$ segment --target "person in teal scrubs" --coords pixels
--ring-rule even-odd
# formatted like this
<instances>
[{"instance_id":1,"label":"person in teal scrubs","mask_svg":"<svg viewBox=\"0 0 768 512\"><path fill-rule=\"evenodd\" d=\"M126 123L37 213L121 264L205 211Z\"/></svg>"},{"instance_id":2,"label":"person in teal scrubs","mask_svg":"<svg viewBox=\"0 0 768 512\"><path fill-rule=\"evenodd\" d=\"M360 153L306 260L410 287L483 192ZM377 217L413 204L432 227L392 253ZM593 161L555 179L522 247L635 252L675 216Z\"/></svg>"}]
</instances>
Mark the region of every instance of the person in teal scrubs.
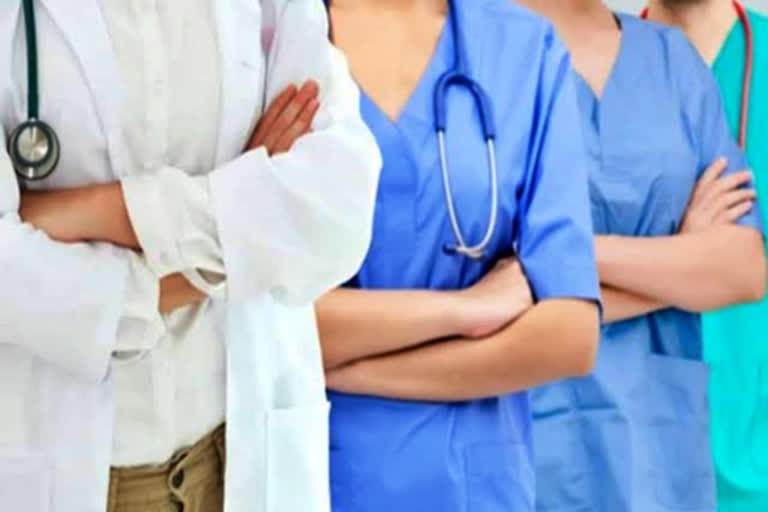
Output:
<instances>
[{"instance_id":1,"label":"person in teal scrubs","mask_svg":"<svg viewBox=\"0 0 768 512\"><path fill-rule=\"evenodd\" d=\"M712 368L710 391L712 423L712 444L718 479L718 510L724 512L755 512L768 510L768 298L759 302L731 307L703 316L704 356ZM667 22L686 19L685 28L703 57L710 63L723 94L727 117L734 136L740 137L742 97L746 57L747 27L740 20L730 0L703 1L655 2L650 5L649 18ZM748 99L748 120L746 134L746 153L754 175L754 182L760 198L768 198L768 140L765 135L768 124L768 17L748 9L747 13L753 42L751 93ZM696 33L706 34L707 38L697 39ZM768 220L768 209L763 208L764 219Z\"/></svg>"}]
</instances>

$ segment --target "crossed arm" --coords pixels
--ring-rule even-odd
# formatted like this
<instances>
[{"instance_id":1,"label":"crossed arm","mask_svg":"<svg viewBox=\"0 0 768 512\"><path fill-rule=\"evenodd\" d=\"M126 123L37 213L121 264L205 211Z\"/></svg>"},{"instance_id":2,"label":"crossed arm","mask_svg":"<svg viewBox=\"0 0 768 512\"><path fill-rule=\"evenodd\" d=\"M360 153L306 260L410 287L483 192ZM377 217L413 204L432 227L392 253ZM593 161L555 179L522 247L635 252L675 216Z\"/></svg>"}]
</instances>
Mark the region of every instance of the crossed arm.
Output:
<instances>
[{"instance_id":1,"label":"crossed arm","mask_svg":"<svg viewBox=\"0 0 768 512\"><path fill-rule=\"evenodd\" d=\"M316 303L327 372L328 387L339 391L403 399L450 401L480 398L525 389L552 380L589 372L597 347L598 320L593 304L574 300L546 300L534 306L525 277L518 264L506 264L495 270L473 288L460 292L344 290L333 291ZM597 237L596 250L602 288L605 323L639 316L671 306L697 311L759 298L764 293L765 269L761 235L756 230L733 224L754 205L754 190L741 188L750 178L746 172L719 179L726 163L718 161L703 175L693 195L679 235L655 238Z\"/></svg>"},{"instance_id":2,"label":"crossed arm","mask_svg":"<svg viewBox=\"0 0 768 512\"><path fill-rule=\"evenodd\" d=\"M545 300L534 305L525 275L517 262L503 261L483 279L471 288L456 292L420 291L336 290L321 298L316 305L329 387L336 390L395 398L448 401L479 398L517 391L554 379L587 373L591 369L597 347L598 317L595 305L585 301L564 299Z\"/></svg>"},{"instance_id":3,"label":"crossed arm","mask_svg":"<svg viewBox=\"0 0 768 512\"><path fill-rule=\"evenodd\" d=\"M55 240L67 243L86 241L106 242L140 252L142 248L132 225L120 183L115 182L70 189L41 192L27 192L22 195L20 214L23 220L43 231ZM275 98L264 114L245 149L249 150L264 146L270 155L286 152L300 136L308 132L319 106L317 84L310 80L300 88L289 86ZM160 296L158 308L161 313L167 313L179 308L202 301L206 298L205 293L195 287L180 273L174 273L160 280Z\"/></svg>"},{"instance_id":4,"label":"crossed arm","mask_svg":"<svg viewBox=\"0 0 768 512\"><path fill-rule=\"evenodd\" d=\"M765 292L766 268L762 237L757 230L734 223L754 206L755 192L753 188L743 188L751 179L750 173L745 171L720 178L727 164L721 159L712 164L702 176L693 194L680 231L677 235L651 238L635 237L600 236L596 237L596 252L602 288L606 324L627 319L670 307L700 312L715 309L736 303L759 300Z\"/></svg>"}]
</instances>

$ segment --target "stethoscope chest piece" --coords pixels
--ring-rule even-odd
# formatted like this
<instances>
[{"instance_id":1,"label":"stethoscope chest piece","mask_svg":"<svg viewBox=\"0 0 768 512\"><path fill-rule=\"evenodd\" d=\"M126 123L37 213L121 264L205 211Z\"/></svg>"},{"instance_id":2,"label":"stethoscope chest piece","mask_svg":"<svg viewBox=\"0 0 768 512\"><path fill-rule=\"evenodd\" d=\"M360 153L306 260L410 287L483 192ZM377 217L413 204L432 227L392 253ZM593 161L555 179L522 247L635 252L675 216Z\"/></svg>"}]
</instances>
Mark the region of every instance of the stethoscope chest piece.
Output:
<instances>
[{"instance_id":1,"label":"stethoscope chest piece","mask_svg":"<svg viewBox=\"0 0 768 512\"><path fill-rule=\"evenodd\" d=\"M60 155L60 144L55 132L48 124L37 119L29 119L17 127L11 134L8 141L8 149L16 172L19 177L28 181L42 180L49 176L55 169Z\"/></svg>"}]
</instances>

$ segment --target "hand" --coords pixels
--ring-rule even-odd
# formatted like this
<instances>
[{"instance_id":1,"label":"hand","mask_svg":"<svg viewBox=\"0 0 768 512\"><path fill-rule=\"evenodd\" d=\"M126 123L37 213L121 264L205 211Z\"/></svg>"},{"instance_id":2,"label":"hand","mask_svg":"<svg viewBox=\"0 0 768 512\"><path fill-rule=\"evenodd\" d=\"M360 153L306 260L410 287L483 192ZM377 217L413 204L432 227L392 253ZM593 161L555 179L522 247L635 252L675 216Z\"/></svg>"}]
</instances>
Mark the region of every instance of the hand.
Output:
<instances>
[{"instance_id":1,"label":"hand","mask_svg":"<svg viewBox=\"0 0 768 512\"><path fill-rule=\"evenodd\" d=\"M251 150L264 146L270 156L288 151L297 139L311 130L311 126L319 107L318 95L319 88L316 82L309 80L299 89L292 85L283 90L272 102L259 121L246 149Z\"/></svg>"},{"instance_id":2,"label":"hand","mask_svg":"<svg viewBox=\"0 0 768 512\"><path fill-rule=\"evenodd\" d=\"M53 239L62 242L72 243L83 241L88 230L87 227L93 220L85 213L82 202L87 199L75 189L38 192L22 192L20 212L19 213L23 221L44 232Z\"/></svg>"},{"instance_id":3,"label":"hand","mask_svg":"<svg viewBox=\"0 0 768 512\"><path fill-rule=\"evenodd\" d=\"M458 293L461 299L461 314L464 324L460 329L460 335L471 338L479 338L487 336L503 328L533 305L533 300L529 284L522 268L517 260L511 258L499 261L491 271L482 279L471 287Z\"/></svg>"},{"instance_id":4,"label":"hand","mask_svg":"<svg viewBox=\"0 0 768 512\"><path fill-rule=\"evenodd\" d=\"M204 301L207 297L204 293L196 288L180 273L175 273L162 278L160 282L160 288L159 311L164 314L169 313L177 309Z\"/></svg>"},{"instance_id":5,"label":"hand","mask_svg":"<svg viewBox=\"0 0 768 512\"><path fill-rule=\"evenodd\" d=\"M696 185L682 223L680 233L686 233L704 230L716 225L731 224L750 211L753 206L756 195L754 188L744 188L752 179L751 171L741 171L722 178L721 176L727 166L727 161L721 158L715 161L704 173Z\"/></svg>"}]
</instances>

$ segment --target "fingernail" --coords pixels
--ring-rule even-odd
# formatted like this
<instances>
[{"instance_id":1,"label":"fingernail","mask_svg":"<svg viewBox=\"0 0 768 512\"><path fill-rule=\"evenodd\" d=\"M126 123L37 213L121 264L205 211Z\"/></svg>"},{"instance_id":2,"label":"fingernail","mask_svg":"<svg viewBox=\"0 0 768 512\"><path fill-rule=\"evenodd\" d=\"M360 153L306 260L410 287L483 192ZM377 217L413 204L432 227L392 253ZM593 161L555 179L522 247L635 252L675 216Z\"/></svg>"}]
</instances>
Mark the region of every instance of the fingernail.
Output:
<instances>
[{"instance_id":1,"label":"fingernail","mask_svg":"<svg viewBox=\"0 0 768 512\"><path fill-rule=\"evenodd\" d=\"M319 87L316 81L310 79L305 82L304 87L306 90L316 92L319 88Z\"/></svg>"}]
</instances>

